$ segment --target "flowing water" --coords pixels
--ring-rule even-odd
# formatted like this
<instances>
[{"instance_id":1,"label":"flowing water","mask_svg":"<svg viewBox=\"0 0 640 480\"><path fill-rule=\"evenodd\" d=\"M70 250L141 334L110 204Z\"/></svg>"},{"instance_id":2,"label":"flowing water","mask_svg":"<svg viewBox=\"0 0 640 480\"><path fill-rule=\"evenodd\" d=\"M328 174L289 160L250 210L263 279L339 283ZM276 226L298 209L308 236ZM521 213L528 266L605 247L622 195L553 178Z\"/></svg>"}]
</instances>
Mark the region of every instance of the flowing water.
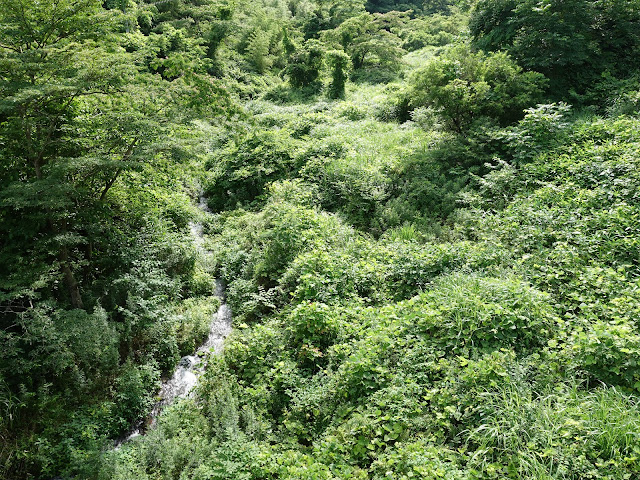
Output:
<instances>
[{"instance_id":1,"label":"flowing water","mask_svg":"<svg viewBox=\"0 0 640 480\"><path fill-rule=\"evenodd\" d=\"M203 373L206 366L207 357L209 353L218 354L222 351L224 341L231 331L232 323L232 313L226 302L223 282L219 278L216 282L215 294L220 300L221 304L217 312L212 316L209 333L205 341L194 354L182 357L171 378L164 381L158 395L159 399L154 406L148 418L144 421L139 422L128 435L115 442L116 449L122 444L142 434L148 428L153 426L158 416L165 407L171 404L177 399L191 396L198 381L199 375ZM190 223L190 229L196 248L206 262L210 254L204 247L203 225L199 223ZM204 198L200 196L199 208L206 212L209 212Z\"/></svg>"},{"instance_id":2,"label":"flowing water","mask_svg":"<svg viewBox=\"0 0 640 480\"><path fill-rule=\"evenodd\" d=\"M151 425L153 423L164 407L173 403L176 399L190 396L193 388L197 383L199 374L203 373L208 353L219 354L222 350L224 341L231 330L232 318L230 309L226 303L224 296L224 288L221 280L216 280L216 296L221 299L221 304L217 312L212 319L208 336L206 340L193 355L182 357L171 378L164 382L159 393L159 400L154 407L151 414Z\"/></svg>"}]
</instances>

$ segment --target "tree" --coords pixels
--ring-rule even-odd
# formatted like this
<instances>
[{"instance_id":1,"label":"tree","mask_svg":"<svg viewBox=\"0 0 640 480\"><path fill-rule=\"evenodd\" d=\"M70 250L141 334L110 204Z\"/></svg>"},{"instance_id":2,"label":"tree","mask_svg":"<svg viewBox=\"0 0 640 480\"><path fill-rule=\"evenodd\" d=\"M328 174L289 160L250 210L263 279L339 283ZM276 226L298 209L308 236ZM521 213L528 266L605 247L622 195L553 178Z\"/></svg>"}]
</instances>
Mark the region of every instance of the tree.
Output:
<instances>
[{"instance_id":1,"label":"tree","mask_svg":"<svg viewBox=\"0 0 640 480\"><path fill-rule=\"evenodd\" d=\"M132 31L127 40L127 50L143 54L144 63L150 71L160 73L164 78L172 80L181 76L188 72L207 72L214 75L220 74L221 65L217 57L219 49L232 29L232 19L234 10L227 0L174 0L167 2L141 3L137 8L133 8L131 14L137 21L140 31Z\"/></svg>"},{"instance_id":2,"label":"tree","mask_svg":"<svg viewBox=\"0 0 640 480\"><path fill-rule=\"evenodd\" d=\"M325 5L333 28L350 18L352 18L362 14L365 12L365 0L320 0L320 3Z\"/></svg>"},{"instance_id":3,"label":"tree","mask_svg":"<svg viewBox=\"0 0 640 480\"><path fill-rule=\"evenodd\" d=\"M444 13L448 13L451 6L454 2L447 0L368 0L366 6L366 7L369 12L384 13L391 11L404 11L411 10L416 13L425 14L430 14L438 12Z\"/></svg>"},{"instance_id":4,"label":"tree","mask_svg":"<svg viewBox=\"0 0 640 480\"><path fill-rule=\"evenodd\" d=\"M477 46L487 50L495 50L499 48L506 48L526 67L553 74L553 70L584 64L591 52L597 48L588 37L589 26L594 14L592 10L592 3L581 0L565 0L541 3L530 1L521 2L499 1L492 0L491 4L497 11L483 10L482 1L474 12L474 19L471 23ZM484 36L479 32L486 32L489 36Z\"/></svg>"},{"instance_id":5,"label":"tree","mask_svg":"<svg viewBox=\"0 0 640 480\"><path fill-rule=\"evenodd\" d=\"M472 53L467 45L460 45L446 51L442 56L433 60L426 66L417 72L412 80L411 107L429 106L440 112L450 129L458 133L463 133L473 122L481 117L488 117L503 125L509 124L522 117L524 108L532 106L540 97L544 83L544 76L535 72L525 72L504 52L486 54L482 52Z\"/></svg>"},{"instance_id":6,"label":"tree","mask_svg":"<svg viewBox=\"0 0 640 480\"><path fill-rule=\"evenodd\" d=\"M257 72L262 73L271 66L272 61L269 57L269 50L272 37L271 32L257 28L249 35L246 50L246 55L249 60Z\"/></svg>"},{"instance_id":7,"label":"tree","mask_svg":"<svg viewBox=\"0 0 640 480\"><path fill-rule=\"evenodd\" d=\"M294 88L299 88L311 85L317 81L322 66L323 50L322 46L317 40L307 40L303 46L292 53L289 57L287 66L284 71L289 77L289 81Z\"/></svg>"},{"instance_id":8,"label":"tree","mask_svg":"<svg viewBox=\"0 0 640 480\"><path fill-rule=\"evenodd\" d=\"M123 51L105 41L99 45L95 40L113 27L114 16L105 14L97 0L8 0L0 6L0 113L2 120L2 158L10 163L11 174L3 184L2 205L21 211L31 222L41 225L40 233L46 231L50 243L55 245L57 262L72 305L80 309L83 305L70 250L79 241L72 233L73 209L83 202L78 198L74 183L81 178L99 182L88 164L97 160L87 155L82 146L69 143L69 129L80 103L85 97L111 94L119 90L132 73ZM106 195L113 179L100 173L102 189ZM136 141L129 139L129 146L123 150L121 160L126 161Z\"/></svg>"},{"instance_id":9,"label":"tree","mask_svg":"<svg viewBox=\"0 0 640 480\"><path fill-rule=\"evenodd\" d=\"M150 362L149 370L172 360L171 336L166 350L156 349L149 333L160 328L167 304L183 295L183 280L192 270L194 258L176 242L162 247L160 237L183 237L175 231L186 226L187 214L182 210L184 221L167 217L168 189L181 190L179 179L161 191L167 169L177 177L175 164L183 158L187 136L185 131L194 115L205 118L219 107L222 91L214 81L198 72L174 67L170 76L150 73L146 55L149 38L136 31L126 32L137 12L105 11L99 0L9 0L0 2L0 290L0 350L6 352L0 371L0 438L0 476L10 478L52 478L68 467L70 476L89 478L70 465L74 450L85 441L83 432L91 430L96 453L106 435L120 435L138 411L129 407L111 409L128 389L115 380L121 361L130 356L136 362ZM116 418L105 421L85 416L87 405L101 405ZM20 446L21 456L4 447L4 442ZM41 456L37 452L41 444L56 445ZM152 399L151 384L144 395ZM183 31L169 39L181 40ZM183 209L189 208L183 195Z\"/></svg>"},{"instance_id":10,"label":"tree","mask_svg":"<svg viewBox=\"0 0 640 480\"><path fill-rule=\"evenodd\" d=\"M132 54L126 52L118 43L119 12L105 11L98 0L8 0L0 5L0 152L4 173L0 182L0 217L8 234L0 240L4 254L0 260L1 270L8 273L0 286L3 304L18 304L45 291L59 299L66 299L73 308L84 308L80 276L96 253L95 245L100 241L100 225L108 224L113 213L108 201L108 193L123 174L151 160L158 148L167 148L158 141L188 110L186 102L198 103L196 92L203 88L181 78L172 83L138 71ZM177 105L176 97L181 98L183 105ZM65 295L56 285L64 285Z\"/></svg>"},{"instance_id":11,"label":"tree","mask_svg":"<svg viewBox=\"0 0 640 480\"><path fill-rule=\"evenodd\" d=\"M640 5L637 1L617 0L592 1L586 0L569 0L549 1L527 0L520 2L509 0L480 0L473 10L469 24L474 46L480 49L493 51L505 49L524 68L541 72L550 79L553 93L563 95L572 89L578 93L584 93L607 72L614 77L624 78L639 67L638 53L640 49Z\"/></svg>"},{"instance_id":12,"label":"tree","mask_svg":"<svg viewBox=\"0 0 640 480\"><path fill-rule=\"evenodd\" d=\"M396 12L386 14L374 14L366 13L350 18L342 23L334 30L327 33L327 38L339 44L350 57L354 70L364 68L366 60L375 65L384 67L394 70L398 68L403 51L400 45L401 41L394 31L407 19Z\"/></svg>"}]
</instances>

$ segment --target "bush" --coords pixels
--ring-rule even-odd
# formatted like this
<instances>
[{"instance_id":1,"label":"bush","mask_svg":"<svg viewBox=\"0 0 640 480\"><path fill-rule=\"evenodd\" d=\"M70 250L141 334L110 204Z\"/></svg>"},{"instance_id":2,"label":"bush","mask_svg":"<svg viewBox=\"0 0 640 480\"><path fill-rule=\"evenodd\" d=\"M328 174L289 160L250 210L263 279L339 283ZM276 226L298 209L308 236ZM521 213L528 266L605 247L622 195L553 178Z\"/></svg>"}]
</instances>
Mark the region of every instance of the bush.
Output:
<instances>
[{"instance_id":1,"label":"bush","mask_svg":"<svg viewBox=\"0 0 640 480\"><path fill-rule=\"evenodd\" d=\"M128 431L136 420L143 418L147 415L155 401L155 394L160 386L160 372L156 364L152 363L137 366L129 362L123 366L120 374L116 380L114 400L115 408L112 413L118 428L118 434L122 434Z\"/></svg>"},{"instance_id":2,"label":"bush","mask_svg":"<svg viewBox=\"0 0 640 480\"><path fill-rule=\"evenodd\" d=\"M557 327L557 318L547 295L516 279L503 280L460 275L454 275L439 282L436 288L420 296L413 306L417 330L436 339L446 351L466 355L472 350L489 351L508 346L518 352L531 352L546 344L546 340L552 337ZM432 313L421 315L419 305L428 305Z\"/></svg>"},{"instance_id":3,"label":"bush","mask_svg":"<svg viewBox=\"0 0 640 480\"><path fill-rule=\"evenodd\" d=\"M568 129L569 125L567 118L571 107L565 103L539 105L533 108L526 109L524 118L515 126L506 130L504 136L513 152L514 159L518 161L532 160L537 154L554 149L568 140Z\"/></svg>"},{"instance_id":4,"label":"bush","mask_svg":"<svg viewBox=\"0 0 640 480\"><path fill-rule=\"evenodd\" d=\"M219 153L217 159L219 163L211 165L213 172L211 183L205 187L205 193L210 208L215 211L249 205L264 194L267 184L291 175L301 167L296 162L297 142L285 132L279 131L260 130L243 137L232 143Z\"/></svg>"},{"instance_id":5,"label":"bush","mask_svg":"<svg viewBox=\"0 0 640 480\"><path fill-rule=\"evenodd\" d=\"M591 383L603 382L608 385L617 385L629 390L640 391L640 362L636 361L640 346L640 339L635 322L613 317L613 320L596 319L584 326L577 326L572 329L568 343L569 355L576 368L586 371L592 379L598 381Z\"/></svg>"}]
</instances>

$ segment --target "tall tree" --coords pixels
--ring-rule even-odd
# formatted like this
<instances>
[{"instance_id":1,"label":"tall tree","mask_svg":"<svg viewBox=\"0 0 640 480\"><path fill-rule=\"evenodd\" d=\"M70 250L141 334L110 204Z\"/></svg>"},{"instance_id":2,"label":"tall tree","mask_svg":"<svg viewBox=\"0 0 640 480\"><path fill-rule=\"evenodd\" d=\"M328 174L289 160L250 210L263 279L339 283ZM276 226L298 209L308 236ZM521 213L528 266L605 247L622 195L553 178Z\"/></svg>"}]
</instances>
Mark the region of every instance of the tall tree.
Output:
<instances>
[{"instance_id":1,"label":"tall tree","mask_svg":"<svg viewBox=\"0 0 640 480\"><path fill-rule=\"evenodd\" d=\"M395 12L384 14L374 14L366 13L350 18L342 23L334 30L327 32L327 39L332 40L342 47L345 52L350 56L354 70L364 67L366 61L370 61L372 64L394 69L398 67L403 50L400 46L400 38L394 33L406 20L406 16Z\"/></svg>"},{"instance_id":2,"label":"tall tree","mask_svg":"<svg viewBox=\"0 0 640 480\"><path fill-rule=\"evenodd\" d=\"M0 5L0 110L2 143L0 152L4 163L10 166L3 182L2 205L16 210L24 227L10 230L14 236L23 233L22 246L29 245L34 237L45 234L46 240L41 239L31 247L46 247L47 251L56 257L55 263L67 288L71 305L78 308L83 306L72 250L79 240L73 233L74 213L82 202L75 187L77 182L88 177L88 163L96 160L88 157L86 148L69 141L70 132L80 104L87 96L108 95L118 92L131 74L125 53L108 42L108 32L113 29L115 17L106 13L97 0L8 0ZM102 190L107 189L113 179L106 177ZM123 153L123 159L130 155L128 147ZM3 212L3 220L9 220L7 212Z\"/></svg>"},{"instance_id":3,"label":"tall tree","mask_svg":"<svg viewBox=\"0 0 640 480\"><path fill-rule=\"evenodd\" d=\"M445 51L443 55L432 60L424 67L416 72L412 79L411 103L413 107L426 106L434 108L443 118L449 129L462 134L466 132L473 122L483 117L492 119L502 125L509 125L523 116L523 109L532 106L540 97L545 80L543 76L536 72L525 72L507 55L503 52L485 54L482 52L472 53L467 45L460 45Z\"/></svg>"},{"instance_id":4,"label":"tall tree","mask_svg":"<svg viewBox=\"0 0 640 480\"><path fill-rule=\"evenodd\" d=\"M475 47L485 50L506 50L525 68L541 72L551 80L550 86L555 93L564 93L571 90L583 94L603 78L603 74L623 78L638 69L638 54L640 50L640 2L624 0L567 0L549 1L527 0L519 2L511 0L479 0L472 13L469 25Z\"/></svg>"},{"instance_id":5,"label":"tall tree","mask_svg":"<svg viewBox=\"0 0 640 480\"><path fill-rule=\"evenodd\" d=\"M123 173L152 158L151 144L162 148L166 132L185 115L187 103L215 102L218 91L204 78L178 72L174 82L164 81L160 76L139 73L134 57L119 45L118 30L125 31L127 18L118 11L105 11L98 0L8 0L0 5L0 150L4 173L0 182L0 216L8 234L0 240L3 254L0 258L0 269L8 274L0 286L4 304L21 304L45 283L49 294L68 301L73 308L84 308L80 275L91 259L97 224L109 222L108 193ZM208 89L206 100L196 94Z\"/></svg>"}]
</instances>

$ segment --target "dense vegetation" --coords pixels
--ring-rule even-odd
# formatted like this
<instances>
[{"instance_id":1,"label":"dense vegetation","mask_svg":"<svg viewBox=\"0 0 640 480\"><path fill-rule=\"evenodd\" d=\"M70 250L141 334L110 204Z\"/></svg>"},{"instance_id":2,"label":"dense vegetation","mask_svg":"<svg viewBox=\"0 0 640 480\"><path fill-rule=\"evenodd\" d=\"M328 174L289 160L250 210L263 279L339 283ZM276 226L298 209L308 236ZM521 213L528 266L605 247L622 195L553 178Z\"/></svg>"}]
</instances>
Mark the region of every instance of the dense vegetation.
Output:
<instances>
[{"instance_id":1,"label":"dense vegetation","mask_svg":"<svg viewBox=\"0 0 640 480\"><path fill-rule=\"evenodd\" d=\"M478 1L250 0L4 0L0 5L0 470L1 478L152 479L630 479L640 477L640 9L638 0ZM211 358L193 397L169 406L146 434L113 450L113 442L150 413L161 379L202 342L219 301L214 296L214 278L223 278L235 328L222 355ZM188 225L196 220L205 226L207 258L195 247ZM213 214L201 212L194 201L203 193Z\"/></svg>"}]
</instances>

